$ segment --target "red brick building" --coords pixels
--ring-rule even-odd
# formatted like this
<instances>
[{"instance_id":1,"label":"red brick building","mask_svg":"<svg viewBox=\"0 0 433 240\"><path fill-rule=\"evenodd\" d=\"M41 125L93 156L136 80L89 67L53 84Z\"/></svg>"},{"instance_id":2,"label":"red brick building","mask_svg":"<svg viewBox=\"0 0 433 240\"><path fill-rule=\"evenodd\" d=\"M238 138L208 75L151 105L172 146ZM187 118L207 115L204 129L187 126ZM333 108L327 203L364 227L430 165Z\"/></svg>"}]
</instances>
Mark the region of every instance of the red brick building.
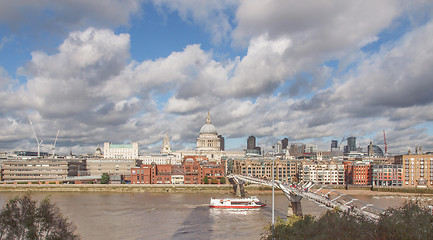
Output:
<instances>
[{"instance_id":1,"label":"red brick building","mask_svg":"<svg viewBox=\"0 0 433 240\"><path fill-rule=\"evenodd\" d=\"M224 175L224 168L223 166L213 162L209 162L205 156L185 156L181 166L175 165L156 165L158 164L144 165L131 169L131 183L136 184L172 184L172 174L177 176L182 175L184 176L183 184L203 184L203 179L207 176L209 183L220 184L220 180Z\"/></svg>"},{"instance_id":2,"label":"red brick building","mask_svg":"<svg viewBox=\"0 0 433 240\"><path fill-rule=\"evenodd\" d=\"M184 183L187 184L202 184L202 168L200 164L200 160L201 161L207 160L207 158L202 156L185 156L182 165L184 173Z\"/></svg>"},{"instance_id":3,"label":"red brick building","mask_svg":"<svg viewBox=\"0 0 433 240\"><path fill-rule=\"evenodd\" d=\"M359 185L371 185L372 179L372 167L370 163L369 162L353 161L346 161L345 163L344 161L345 171L345 176L346 184Z\"/></svg>"},{"instance_id":4,"label":"red brick building","mask_svg":"<svg viewBox=\"0 0 433 240\"><path fill-rule=\"evenodd\" d=\"M171 179L172 165L160 165L152 164L150 165L141 165L140 167L132 168L131 169L131 183L138 184L171 184Z\"/></svg>"}]
</instances>

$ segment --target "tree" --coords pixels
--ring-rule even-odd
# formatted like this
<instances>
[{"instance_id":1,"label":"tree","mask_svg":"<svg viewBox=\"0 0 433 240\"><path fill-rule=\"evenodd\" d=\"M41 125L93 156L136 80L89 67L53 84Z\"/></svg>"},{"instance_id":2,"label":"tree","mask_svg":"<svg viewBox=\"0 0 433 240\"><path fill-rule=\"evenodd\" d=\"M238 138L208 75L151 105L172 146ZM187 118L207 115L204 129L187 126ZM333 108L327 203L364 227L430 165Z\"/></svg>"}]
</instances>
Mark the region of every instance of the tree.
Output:
<instances>
[{"instance_id":1,"label":"tree","mask_svg":"<svg viewBox=\"0 0 433 240\"><path fill-rule=\"evenodd\" d=\"M109 177L108 173L103 173L101 176L101 184L108 184L109 182Z\"/></svg>"},{"instance_id":2,"label":"tree","mask_svg":"<svg viewBox=\"0 0 433 240\"><path fill-rule=\"evenodd\" d=\"M205 175L203 179L203 183L205 184L209 184L209 179L207 175Z\"/></svg>"},{"instance_id":3,"label":"tree","mask_svg":"<svg viewBox=\"0 0 433 240\"><path fill-rule=\"evenodd\" d=\"M394 240L405 239L430 239L433 234L433 216L426 208L415 202L406 202L401 208L389 208L386 213L381 215L378 221L373 221L361 216L354 216L336 209L327 212L318 219L308 215L301 217L293 216L288 218L286 221L278 220L274 231L274 239L376 239ZM270 225L263 235L263 239L272 239L272 228Z\"/></svg>"},{"instance_id":4,"label":"tree","mask_svg":"<svg viewBox=\"0 0 433 240\"><path fill-rule=\"evenodd\" d=\"M225 184L226 182L226 178L225 177L221 177L220 180L220 184Z\"/></svg>"},{"instance_id":5,"label":"tree","mask_svg":"<svg viewBox=\"0 0 433 240\"><path fill-rule=\"evenodd\" d=\"M15 198L8 201L0 212L0 239L25 239L40 240L44 239L51 240L66 240L81 239L78 235L74 234L76 227L70 222L62 216L58 207L51 203L49 198L43 199L38 205L36 201L32 200L29 195L23 195L25 196Z\"/></svg>"}]
</instances>

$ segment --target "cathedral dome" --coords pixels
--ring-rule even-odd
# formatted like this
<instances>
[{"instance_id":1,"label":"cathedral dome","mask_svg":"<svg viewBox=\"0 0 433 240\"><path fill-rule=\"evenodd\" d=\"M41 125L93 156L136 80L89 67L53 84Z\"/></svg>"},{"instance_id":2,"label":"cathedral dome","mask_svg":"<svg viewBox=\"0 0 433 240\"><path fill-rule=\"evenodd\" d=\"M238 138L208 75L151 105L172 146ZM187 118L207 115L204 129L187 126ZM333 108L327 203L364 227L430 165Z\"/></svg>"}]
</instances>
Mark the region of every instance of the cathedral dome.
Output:
<instances>
[{"instance_id":1,"label":"cathedral dome","mask_svg":"<svg viewBox=\"0 0 433 240\"><path fill-rule=\"evenodd\" d=\"M211 122L211 121L210 117L209 112L206 120L206 124L202 126L200 130L200 134L213 134L218 135L216 129L216 128Z\"/></svg>"},{"instance_id":2,"label":"cathedral dome","mask_svg":"<svg viewBox=\"0 0 433 240\"><path fill-rule=\"evenodd\" d=\"M200 134L217 134L216 127L214 125L206 123L206 124L202 126L200 130Z\"/></svg>"}]
</instances>

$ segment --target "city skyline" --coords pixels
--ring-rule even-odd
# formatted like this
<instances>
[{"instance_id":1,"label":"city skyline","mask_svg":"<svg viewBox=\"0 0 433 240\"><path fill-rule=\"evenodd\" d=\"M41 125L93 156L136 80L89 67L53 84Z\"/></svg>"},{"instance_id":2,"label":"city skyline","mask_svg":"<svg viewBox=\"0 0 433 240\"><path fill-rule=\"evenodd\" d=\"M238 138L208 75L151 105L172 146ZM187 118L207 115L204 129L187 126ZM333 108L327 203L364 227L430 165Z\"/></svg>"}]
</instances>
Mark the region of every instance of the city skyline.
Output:
<instances>
[{"instance_id":1,"label":"city skyline","mask_svg":"<svg viewBox=\"0 0 433 240\"><path fill-rule=\"evenodd\" d=\"M366 148L371 140L383 149L383 131L385 129L389 153L401 153L420 145L426 150L433 149L433 54L433 3L422 1L414 3L403 1L328 1L309 3L294 1L227 0L221 1L139 0L117 1L60 1L48 0L40 2L24 1L0 1L0 132L0 151L13 150L35 151L37 146L28 120L32 122L39 139L43 138L46 152L60 130L55 153L88 153L104 142L121 143L138 142L142 150L159 152L165 132L169 135L172 149L194 149L200 128L204 124L209 111L219 135L225 137L225 149L245 149L248 136L255 136L259 147L268 151L277 141L287 137L290 143L299 142L315 144L320 149L329 149L331 140L357 136L357 145Z\"/></svg>"}]
</instances>

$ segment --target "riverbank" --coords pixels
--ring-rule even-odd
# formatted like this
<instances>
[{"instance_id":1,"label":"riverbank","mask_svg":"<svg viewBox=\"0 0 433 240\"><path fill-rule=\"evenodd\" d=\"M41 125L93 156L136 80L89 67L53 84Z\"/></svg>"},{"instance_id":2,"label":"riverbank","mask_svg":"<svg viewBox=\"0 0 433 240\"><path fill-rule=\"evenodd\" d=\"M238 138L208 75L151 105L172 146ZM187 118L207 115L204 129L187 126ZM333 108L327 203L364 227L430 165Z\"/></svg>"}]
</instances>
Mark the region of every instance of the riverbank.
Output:
<instances>
[{"instance_id":1,"label":"riverbank","mask_svg":"<svg viewBox=\"0 0 433 240\"><path fill-rule=\"evenodd\" d=\"M234 192L232 185L228 184L220 185L199 185L183 184L179 185L159 184L141 184L139 185L131 184L51 184L2 184L0 187L0 192L147 192L168 193L172 192L177 193L206 193L231 194ZM416 188L412 192L408 192L408 189L402 189L398 192L399 189L374 189L374 192L368 188L350 188L347 190L343 188L333 189L340 193L348 195L381 196L410 196L429 195L433 196L433 193L416 192ZM263 195L272 193L271 187L256 185L245 185L245 190L248 195ZM282 192L277 190L275 194L283 194Z\"/></svg>"},{"instance_id":2,"label":"riverbank","mask_svg":"<svg viewBox=\"0 0 433 240\"><path fill-rule=\"evenodd\" d=\"M351 189L347 190L343 189L336 189L336 191L342 194L351 195L373 196L418 196L420 195L433 196L433 194L429 193L425 193L407 192L400 192L380 191L376 191L360 189Z\"/></svg>"},{"instance_id":3,"label":"riverbank","mask_svg":"<svg viewBox=\"0 0 433 240\"><path fill-rule=\"evenodd\" d=\"M141 184L139 185L131 184L56 184L5 184L0 186L0 192L149 192L168 193L172 192L177 193L208 193L229 194L234 192L233 188L231 184L217 185L206 185L182 184L178 185L160 184L157 185L153 184ZM269 187L260 186L254 185L245 186L245 191L251 195L270 194L273 190ZM279 192L276 194L283 194Z\"/></svg>"}]
</instances>

